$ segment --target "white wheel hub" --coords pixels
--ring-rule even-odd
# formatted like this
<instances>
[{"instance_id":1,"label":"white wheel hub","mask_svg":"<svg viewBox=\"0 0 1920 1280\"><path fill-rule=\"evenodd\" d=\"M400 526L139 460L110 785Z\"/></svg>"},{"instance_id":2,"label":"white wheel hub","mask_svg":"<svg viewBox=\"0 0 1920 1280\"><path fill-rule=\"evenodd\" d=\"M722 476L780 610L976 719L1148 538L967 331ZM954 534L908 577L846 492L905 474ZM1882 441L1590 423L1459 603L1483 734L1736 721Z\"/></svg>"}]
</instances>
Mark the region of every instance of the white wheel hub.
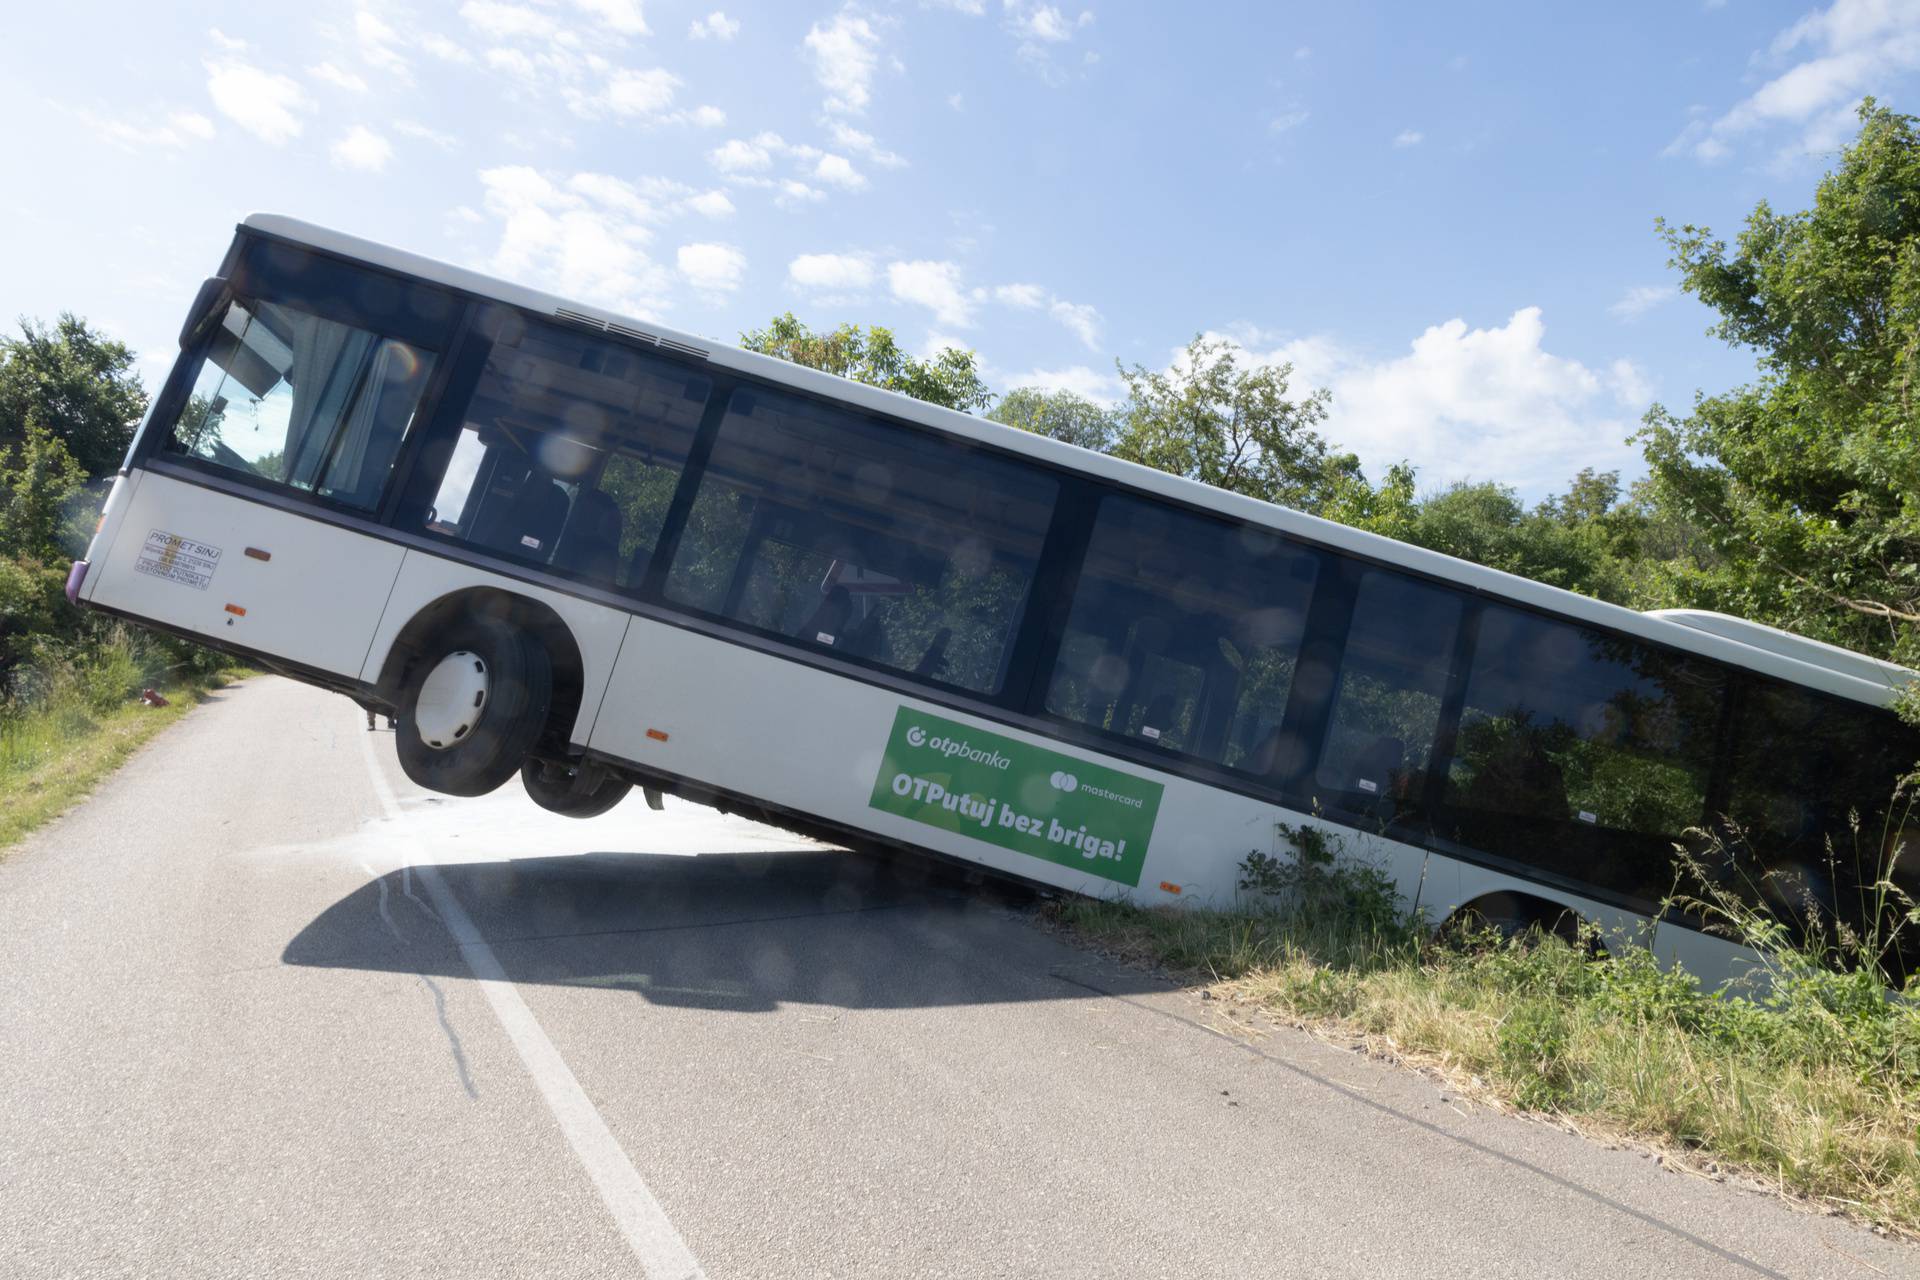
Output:
<instances>
[{"instance_id":1,"label":"white wheel hub","mask_svg":"<svg viewBox=\"0 0 1920 1280\"><path fill-rule=\"evenodd\" d=\"M482 717L489 694L489 674L485 663L475 654L468 651L454 651L439 661L423 682L415 705L414 726L422 741L429 747L438 750L451 748L467 737Z\"/></svg>"}]
</instances>

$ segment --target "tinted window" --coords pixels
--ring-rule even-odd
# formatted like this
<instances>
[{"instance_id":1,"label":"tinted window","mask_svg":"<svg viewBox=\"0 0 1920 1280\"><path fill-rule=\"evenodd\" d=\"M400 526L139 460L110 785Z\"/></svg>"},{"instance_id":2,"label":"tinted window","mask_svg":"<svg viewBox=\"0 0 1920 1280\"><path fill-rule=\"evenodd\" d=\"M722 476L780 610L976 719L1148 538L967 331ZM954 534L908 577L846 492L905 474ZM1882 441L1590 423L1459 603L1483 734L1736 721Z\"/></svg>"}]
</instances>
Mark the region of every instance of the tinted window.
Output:
<instances>
[{"instance_id":1,"label":"tinted window","mask_svg":"<svg viewBox=\"0 0 1920 1280\"><path fill-rule=\"evenodd\" d=\"M267 480L362 509L377 507L401 444L412 425L436 358L431 351L280 302L238 299L230 303L211 340L192 391L165 445L169 451L189 455L241 475Z\"/></svg>"},{"instance_id":2,"label":"tinted window","mask_svg":"<svg viewBox=\"0 0 1920 1280\"><path fill-rule=\"evenodd\" d=\"M800 644L985 694L999 691L1013 632L1022 614L1057 492L1053 479L1022 464L984 454L925 433L864 418L842 409L775 392L741 391L730 400L666 583L669 600L790 638Z\"/></svg>"},{"instance_id":3,"label":"tinted window","mask_svg":"<svg viewBox=\"0 0 1920 1280\"><path fill-rule=\"evenodd\" d=\"M643 578L710 390L707 377L590 334L544 325L513 325L495 342L464 411L446 468L425 517L426 528L515 558L602 583L635 587Z\"/></svg>"},{"instance_id":4,"label":"tinted window","mask_svg":"<svg viewBox=\"0 0 1920 1280\"><path fill-rule=\"evenodd\" d=\"M1703 820L1725 691L1717 668L1613 636L1510 609L1489 605L1480 619L1446 791L1457 836L1468 845L1644 899L1658 899L1672 881L1672 845Z\"/></svg>"},{"instance_id":5,"label":"tinted window","mask_svg":"<svg viewBox=\"0 0 1920 1280\"><path fill-rule=\"evenodd\" d=\"M1315 773L1316 790L1340 806L1393 820L1409 818L1421 809L1463 609L1462 598L1452 591L1386 571L1369 569L1360 576L1336 680L1327 736Z\"/></svg>"},{"instance_id":6,"label":"tinted window","mask_svg":"<svg viewBox=\"0 0 1920 1280\"><path fill-rule=\"evenodd\" d=\"M1865 924L1871 898L1862 892L1886 874L1909 895L1920 896L1920 826L1913 825L1911 792L1895 800L1895 785L1920 759L1920 735L1885 710L1801 689L1755 681L1742 686L1734 720L1727 805L1737 844L1751 859L1738 873L1742 886L1761 896L1790 919L1798 919L1811 903L1830 920L1835 913L1850 925Z\"/></svg>"},{"instance_id":7,"label":"tinted window","mask_svg":"<svg viewBox=\"0 0 1920 1280\"><path fill-rule=\"evenodd\" d=\"M1134 498L1108 497L1101 502L1046 699L1048 712L1146 743L1264 775L1272 771L1319 561L1318 555L1262 530L1205 519Z\"/></svg>"}]
</instances>

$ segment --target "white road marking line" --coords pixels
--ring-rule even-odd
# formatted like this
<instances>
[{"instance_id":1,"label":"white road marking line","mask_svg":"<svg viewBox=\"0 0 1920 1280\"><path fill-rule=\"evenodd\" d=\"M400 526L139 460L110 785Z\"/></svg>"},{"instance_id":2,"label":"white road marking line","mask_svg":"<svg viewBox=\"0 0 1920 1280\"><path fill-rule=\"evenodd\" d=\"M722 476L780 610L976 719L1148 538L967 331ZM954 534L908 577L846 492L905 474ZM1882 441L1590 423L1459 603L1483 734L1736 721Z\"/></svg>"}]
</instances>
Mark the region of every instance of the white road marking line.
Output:
<instances>
[{"instance_id":1,"label":"white road marking line","mask_svg":"<svg viewBox=\"0 0 1920 1280\"><path fill-rule=\"evenodd\" d=\"M503 1028L649 1280L695 1280L705 1273L512 983L490 947L430 861L417 866L419 877ZM406 819L366 737L360 738L376 798L389 820L403 823Z\"/></svg>"}]
</instances>

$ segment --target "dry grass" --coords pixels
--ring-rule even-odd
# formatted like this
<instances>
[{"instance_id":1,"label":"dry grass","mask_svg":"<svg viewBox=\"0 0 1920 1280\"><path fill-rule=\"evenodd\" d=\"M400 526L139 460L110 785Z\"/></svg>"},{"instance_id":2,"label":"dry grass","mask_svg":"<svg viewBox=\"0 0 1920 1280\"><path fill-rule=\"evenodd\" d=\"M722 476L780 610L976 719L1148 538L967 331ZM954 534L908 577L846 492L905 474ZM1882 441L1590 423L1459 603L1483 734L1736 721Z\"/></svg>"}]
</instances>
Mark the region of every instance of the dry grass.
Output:
<instances>
[{"instance_id":1,"label":"dry grass","mask_svg":"<svg viewBox=\"0 0 1920 1280\"><path fill-rule=\"evenodd\" d=\"M1056 922L1112 954L1164 968L1206 990L1228 1010L1256 1013L1441 1073L1466 1095L1553 1116L1581 1130L1655 1145L1708 1172L1740 1172L1812 1205L1861 1218L1912 1238L1920 1232L1920 1006L1885 998L1873 978L1810 971L1791 972L1763 997L1706 993L1685 973L1663 972L1645 949L1618 949L1609 959L1591 960L1560 942L1469 947L1436 945L1405 923L1318 913L1310 923L1275 913L1146 909L1080 899L1053 907Z\"/></svg>"}]
</instances>

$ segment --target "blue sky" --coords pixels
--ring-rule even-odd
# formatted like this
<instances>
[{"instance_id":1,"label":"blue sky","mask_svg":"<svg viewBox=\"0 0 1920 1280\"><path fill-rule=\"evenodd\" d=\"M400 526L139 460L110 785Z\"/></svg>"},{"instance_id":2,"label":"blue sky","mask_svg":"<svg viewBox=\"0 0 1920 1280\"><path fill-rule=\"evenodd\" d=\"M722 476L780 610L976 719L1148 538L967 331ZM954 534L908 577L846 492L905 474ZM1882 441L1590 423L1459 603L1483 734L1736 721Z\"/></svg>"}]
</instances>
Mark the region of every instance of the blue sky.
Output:
<instances>
[{"instance_id":1,"label":"blue sky","mask_svg":"<svg viewBox=\"0 0 1920 1280\"><path fill-rule=\"evenodd\" d=\"M1585 465L1638 470L1624 438L1653 399L1676 405L1747 379L1752 361L1703 335L1711 316L1673 290L1654 216L1733 230L1758 199L1803 208L1868 92L1904 109L1920 76L1920 0L1837 0L1829 6L1721 0L1634 4L1038 4L1028 0L918 0L862 4L647 0L317 0L309 5L75 3L20 7L0 48L9 179L0 193L0 306L17 315L78 311L136 346L150 385L164 368L180 314L242 215L259 209L290 214L726 340L788 308L813 323L887 323L915 350L972 346L998 390L1028 383L1114 397L1114 359L1158 367L1203 330L1296 366L1296 386L1334 390L1329 436L1379 469L1410 458L1428 486L1462 477L1501 479L1538 498Z\"/></svg>"}]
</instances>

